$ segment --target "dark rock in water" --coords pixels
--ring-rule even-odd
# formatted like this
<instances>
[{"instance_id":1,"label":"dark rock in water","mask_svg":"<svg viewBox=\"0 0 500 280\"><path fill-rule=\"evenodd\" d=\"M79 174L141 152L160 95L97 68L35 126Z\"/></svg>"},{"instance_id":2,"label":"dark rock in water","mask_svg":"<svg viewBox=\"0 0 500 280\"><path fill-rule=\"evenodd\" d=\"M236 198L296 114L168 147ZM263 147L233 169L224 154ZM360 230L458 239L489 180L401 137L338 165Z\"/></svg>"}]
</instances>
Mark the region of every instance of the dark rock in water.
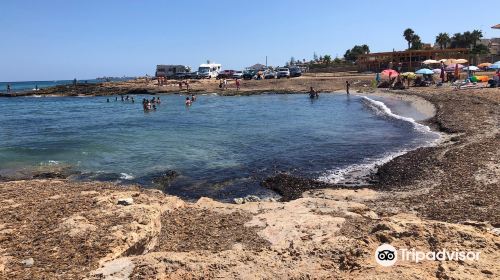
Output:
<instances>
[{"instance_id":1,"label":"dark rock in water","mask_svg":"<svg viewBox=\"0 0 500 280\"><path fill-rule=\"evenodd\" d=\"M261 185L276 192L282 196L281 201L288 201L296 199L301 197L303 192L311 189L332 187L333 185L326 183L310 179L297 177L282 173L272 177L269 177L262 182L261 181Z\"/></svg>"},{"instance_id":2,"label":"dark rock in water","mask_svg":"<svg viewBox=\"0 0 500 280\"><path fill-rule=\"evenodd\" d=\"M173 170L168 170L166 171L153 177L152 182L153 184L160 185L164 187L168 187L172 181L178 177L179 175L179 173Z\"/></svg>"},{"instance_id":3,"label":"dark rock in water","mask_svg":"<svg viewBox=\"0 0 500 280\"><path fill-rule=\"evenodd\" d=\"M57 172L45 172L41 173L35 174L33 176L33 179L64 179L68 177L68 175Z\"/></svg>"}]
</instances>

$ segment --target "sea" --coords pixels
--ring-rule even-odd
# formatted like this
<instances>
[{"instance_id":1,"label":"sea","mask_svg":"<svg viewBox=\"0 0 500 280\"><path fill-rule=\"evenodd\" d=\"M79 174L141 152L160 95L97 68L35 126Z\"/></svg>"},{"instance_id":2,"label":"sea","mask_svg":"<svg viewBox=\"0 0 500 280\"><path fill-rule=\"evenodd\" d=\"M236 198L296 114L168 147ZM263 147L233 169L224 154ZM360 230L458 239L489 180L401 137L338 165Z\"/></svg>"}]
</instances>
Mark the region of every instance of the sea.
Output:
<instances>
[{"instance_id":1,"label":"sea","mask_svg":"<svg viewBox=\"0 0 500 280\"><path fill-rule=\"evenodd\" d=\"M66 167L75 172L69 179L83 181L99 180L124 184L139 184L145 187L156 188L191 201L204 196L224 201L248 195L263 197L278 197L260 184L265 178L283 172L293 175L340 184L369 184L366 178L381 164L416 147L433 145L440 136L418 121L426 117L408 102L395 98L339 94L321 94L319 98L312 100L305 94L270 94L250 96L219 96L215 94L200 94L192 106L186 107L184 101L186 97L182 94L158 95L162 100L155 111L144 112L141 102L144 97L150 99L154 96L134 95L135 102L123 101L118 96L98 97L34 97L0 98L0 175L5 176L32 169ZM157 179L165 174L177 174L168 183Z\"/></svg>"}]
</instances>

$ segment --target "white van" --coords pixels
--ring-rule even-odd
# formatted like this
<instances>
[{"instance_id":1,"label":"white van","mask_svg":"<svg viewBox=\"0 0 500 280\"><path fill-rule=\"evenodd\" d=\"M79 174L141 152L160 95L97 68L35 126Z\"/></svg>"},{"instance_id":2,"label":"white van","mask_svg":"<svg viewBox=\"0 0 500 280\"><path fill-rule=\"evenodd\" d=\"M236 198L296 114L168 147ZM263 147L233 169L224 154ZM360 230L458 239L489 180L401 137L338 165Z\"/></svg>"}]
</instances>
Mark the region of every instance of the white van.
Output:
<instances>
[{"instance_id":1,"label":"white van","mask_svg":"<svg viewBox=\"0 0 500 280\"><path fill-rule=\"evenodd\" d=\"M209 64L201 64L198 69L198 77L201 78L208 78L208 79L217 77L221 69L221 64L215 64L211 63Z\"/></svg>"}]
</instances>

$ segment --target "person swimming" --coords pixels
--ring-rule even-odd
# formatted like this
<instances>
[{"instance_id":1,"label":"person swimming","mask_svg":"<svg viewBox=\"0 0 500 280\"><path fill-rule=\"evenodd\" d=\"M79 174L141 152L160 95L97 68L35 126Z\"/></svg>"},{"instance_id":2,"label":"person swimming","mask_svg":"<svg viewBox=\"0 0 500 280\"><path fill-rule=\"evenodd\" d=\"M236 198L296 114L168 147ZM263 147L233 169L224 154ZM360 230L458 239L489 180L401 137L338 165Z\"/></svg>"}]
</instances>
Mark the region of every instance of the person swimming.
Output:
<instances>
[{"instance_id":1,"label":"person swimming","mask_svg":"<svg viewBox=\"0 0 500 280\"><path fill-rule=\"evenodd\" d=\"M161 102L160 97L157 97L156 102L158 104L162 103Z\"/></svg>"},{"instance_id":2,"label":"person swimming","mask_svg":"<svg viewBox=\"0 0 500 280\"><path fill-rule=\"evenodd\" d=\"M187 106L189 106L193 103L192 102L189 97L186 97L185 104Z\"/></svg>"},{"instance_id":3,"label":"person swimming","mask_svg":"<svg viewBox=\"0 0 500 280\"><path fill-rule=\"evenodd\" d=\"M196 97L193 93L191 96L191 102L195 102L196 101Z\"/></svg>"},{"instance_id":4,"label":"person swimming","mask_svg":"<svg viewBox=\"0 0 500 280\"><path fill-rule=\"evenodd\" d=\"M319 93L313 88L315 87L310 87L309 96L311 99L315 98L319 98Z\"/></svg>"}]
</instances>

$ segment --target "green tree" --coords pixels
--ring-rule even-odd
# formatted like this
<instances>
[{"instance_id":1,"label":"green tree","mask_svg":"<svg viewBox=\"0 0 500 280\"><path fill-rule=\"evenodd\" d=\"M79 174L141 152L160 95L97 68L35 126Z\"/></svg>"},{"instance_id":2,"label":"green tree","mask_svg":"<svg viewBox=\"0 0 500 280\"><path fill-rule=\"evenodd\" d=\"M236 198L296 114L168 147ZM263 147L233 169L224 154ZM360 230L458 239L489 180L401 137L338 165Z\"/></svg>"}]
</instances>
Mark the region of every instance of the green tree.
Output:
<instances>
[{"instance_id":1,"label":"green tree","mask_svg":"<svg viewBox=\"0 0 500 280\"><path fill-rule=\"evenodd\" d=\"M471 53L474 54L480 54L485 55L483 54L488 54L490 53L489 49L486 45L482 44L478 44L472 48Z\"/></svg>"},{"instance_id":2,"label":"green tree","mask_svg":"<svg viewBox=\"0 0 500 280\"><path fill-rule=\"evenodd\" d=\"M331 63L332 59L330 55L324 55L323 60L326 65L329 65Z\"/></svg>"},{"instance_id":3,"label":"green tree","mask_svg":"<svg viewBox=\"0 0 500 280\"><path fill-rule=\"evenodd\" d=\"M451 40L448 34L449 33L439 33L436 37L436 38L435 42L440 45L440 49L446 49L448 44L452 41Z\"/></svg>"},{"instance_id":4,"label":"green tree","mask_svg":"<svg viewBox=\"0 0 500 280\"><path fill-rule=\"evenodd\" d=\"M477 41L479 41L483 36L482 31L478 30L473 30L471 34L471 38L473 47L474 49L477 45Z\"/></svg>"},{"instance_id":5,"label":"green tree","mask_svg":"<svg viewBox=\"0 0 500 280\"><path fill-rule=\"evenodd\" d=\"M411 47L410 49L414 50L418 50L422 49L422 45L423 45L421 41L420 36L415 34L416 35L413 35L411 42Z\"/></svg>"},{"instance_id":6,"label":"green tree","mask_svg":"<svg viewBox=\"0 0 500 280\"><path fill-rule=\"evenodd\" d=\"M356 45L351 49L346 51L344 55L345 60L353 62L356 61L359 55L371 53L368 45L364 44L365 45Z\"/></svg>"},{"instance_id":7,"label":"green tree","mask_svg":"<svg viewBox=\"0 0 500 280\"><path fill-rule=\"evenodd\" d=\"M408 49L412 48L411 47L412 40L415 34L415 32L410 28L406 28L408 29L404 30L403 37L404 37L408 44Z\"/></svg>"}]
</instances>

